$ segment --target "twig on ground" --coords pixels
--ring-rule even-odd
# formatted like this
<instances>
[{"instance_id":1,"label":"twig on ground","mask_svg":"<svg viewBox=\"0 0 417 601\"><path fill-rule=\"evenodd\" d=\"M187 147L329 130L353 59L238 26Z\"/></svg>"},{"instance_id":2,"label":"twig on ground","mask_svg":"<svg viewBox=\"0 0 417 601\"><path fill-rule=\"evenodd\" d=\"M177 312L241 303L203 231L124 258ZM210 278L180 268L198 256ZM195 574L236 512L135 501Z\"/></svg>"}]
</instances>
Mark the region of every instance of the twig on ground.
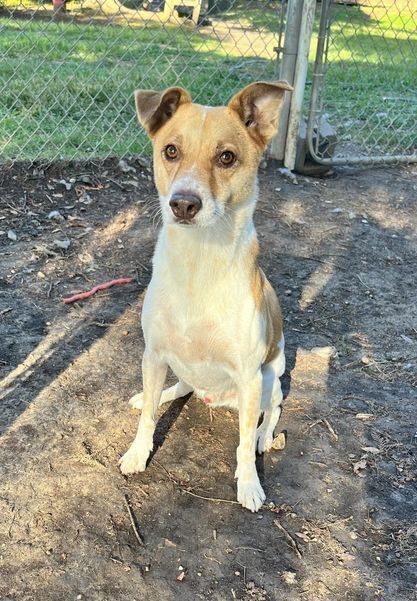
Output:
<instances>
[{"instance_id":1,"label":"twig on ground","mask_svg":"<svg viewBox=\"0 0 417 601\"><path fill-rule=\"evenodd\" d=\"M246 570L247 570L246 566L240 563L241 562L236 562L243 568L243 579L245 587L246 585Z\"/></svg>"},{"instance_id":2,"label":"twig on ground","mask_svg":"<svg viewBox=\"0 0 417 601\"><path fill-rule=\"evenodd\" d=\"M300 551L296 542L292 536L289 533L282 525L278 519L274 519L274 523L283 534L288 544L293 550L298 558L302 560L302 554Z\"/></svg>"},{"instance_id":3,"label":"twig on ground","mask_svg":"<svg viewBox=\"0 0 417 601\"><path fill-rule=\"evenodd\" d=\"M51 281L48 288L47 293L47 298L50 298L52 289L53 287L53 281Z\"/></svg>"},{"instance_id":4,"label":"twig on ground","mask_svg":"<svg viewBox=\"0 0 417 601\"><path fill-rule=\"evenodd\" d=\"M309 464L316 465L324 469L327 469L328 467L328 465L322 462L312 461L308 461Z\"/></svg>"},{"instance_id":5,"label":"twig on ground","mask_svg":"<svg viewBox=\"0 0 417 601\"><path fill-rule=\"evenodd\" d=\"M336 441L338 440L338 436L334 429L326 418L320 418L308 426L308 430L312 429L314 427L319 424L321 424L325 425L331 435L334 439Z\"/></svg>"},{"instance_id":6,"label":"twig on ground","mask_svg":"<svg viewBox=\"0 0 417 601\"><path fill-rule=\"evenodd\" d=\"M208 556L205 554L204 553L204 557L209 560L216 562L220 565L222 565L220 561L213 557Z\"/></svg>"},{"instance_id":7,"label":"twig on ground","mask_svg":"<svg viewBox=\"0 0 417 601\"><path fill-rule=\"evenodd\" d=\"M321 419L317 419L319 420L316 420L311 424L308 426L308 430L312 429L314 427L320 423L321 421Z\"/></svg>"},{"instance_id":8,"label":"twig on ground","mask_svg":"<svg viewBox=\"0 0 417 601\"><path fill-rule=\"evenodd\" d=\"M326 418L323 418L321 421L325 424L328 429L330 433L336 442L338 440L338 436L337 434L330 423Z\"/></svg>"},{"instance_id":9,"label":"twig on ground","mask_svg":"<svg viewBox=\"0 0 417 601\"><path fill-rule=\"evenodd\" d=\"M192 496L208 501L216 502L220 502L239 505L240 503L236 501L225 499L208 497L200 495L197 494L182 488L180 488L181 491Z\"/></svg>"},{"instance_id":10,"label":"twig on ground","mask_svg":"<svg viewBox=\"0 0 417 601\"><path fill-rule=\"evenodd\" d=\"M126 187L115 180L109 177L110 176L105 176L107 180L111 182L117 186L123 191L126 191L127 189Z\"/></svg>"},{"instance_id":11,"label":"twig on ground","mask_svg":"<svg viewBox=\"0 0 417 601\"><path fill-rule=\"evenodd\" d=\"M124 562L112 556L110 556L109 559L114 562L121 565L125 565Z\"/></svg>"},{"instance_id":12,"label":"twig on ground","mask_svg":"<svg viewBox=\"0 0 417 601\"><path fill-rule=\"evenodd\" d=\"M8 536L11 540L12 536L11 532L14 524L14 523L16 519L16 514L15 507L13 507L13 515L8 531Z\"/></svg>"},{"instance_id":13,"label":"twig on ground","mask_svg":"<svg viewBox=\"0 0 417 601\"><path fill-rule=\"evenodd\" d=\"M141 268L145 270L143 271L149 272L149 268L144 264L140 262L136 259L136 263L141 267L143 267Z\"/></svg>"},{"instance_id":14,"label":"twig on ground","mask_svg":"<svg viewBox=\"0 0 417 601\"><path fill-rule=\"evenodd\" d=\"M129 516L132 527L133 530L136 538L141 546L144 546L144 541L139 532L137 526L137 520L135 515L130 505L130 502L127 494L124 494L124 499L125 503Z\"/></svg>"}]
</instances>

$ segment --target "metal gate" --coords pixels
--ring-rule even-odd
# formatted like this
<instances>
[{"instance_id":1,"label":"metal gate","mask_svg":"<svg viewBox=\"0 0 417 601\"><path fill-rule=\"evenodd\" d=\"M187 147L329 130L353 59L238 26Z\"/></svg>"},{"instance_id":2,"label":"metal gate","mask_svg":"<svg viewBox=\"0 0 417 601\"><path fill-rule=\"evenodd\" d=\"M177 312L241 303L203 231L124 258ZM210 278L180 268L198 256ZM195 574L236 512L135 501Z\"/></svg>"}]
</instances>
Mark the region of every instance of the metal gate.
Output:
<instances>
[{"instance_id":1,"label":"metal gate","mask_svg":"<svg viewBox=\"0 0 417 601\"><path fill-rule=\"evenodd\" d=\"M307 140L309 152L314 161L324 165L344 164L417 163L417 0L412 0L337 0L323 0L318 25L317 49L312 75L310 102L308 111ZM336 133L337 143L326 135L330 128Z\"/></svg>"},{"instance_id":2,"label":"metal gate","mask_svg":"<svg viewBox=\"0 0 417 601\"><path fill-rule=\"evenodd\" d=\"M195 101L205 104L223 104L242 87L258 79L273 80L277 78L277 52L285 18L286 0L0 0L0 162L26 160L50 161L80 159L93 160L150 153L150 146L144 133L137 127L132 90L139 88L163 89L171 85L180 85L188 89Z\"/></svg>"}]
</instances>

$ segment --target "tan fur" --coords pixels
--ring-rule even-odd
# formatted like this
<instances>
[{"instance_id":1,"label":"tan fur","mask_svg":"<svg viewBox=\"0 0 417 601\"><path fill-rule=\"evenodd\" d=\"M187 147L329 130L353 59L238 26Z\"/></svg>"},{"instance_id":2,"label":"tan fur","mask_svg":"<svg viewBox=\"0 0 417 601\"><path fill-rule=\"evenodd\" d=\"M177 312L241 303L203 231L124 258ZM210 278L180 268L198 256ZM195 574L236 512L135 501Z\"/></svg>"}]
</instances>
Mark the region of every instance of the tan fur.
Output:
<instances>
[{"instance_id":1,"label":"tan fur","mask_svg":"<svg viewBox=\"0 0 417 601\"><path fill-rule=\"evenodd\" d=\"M267 351L263 363L268 363L277 357L279 352L278 343L282 336L283 331L282 324L282 317L279 302L275 292L266 277L263 271L258 264L259 245L257 239L252 243L251 250L251 259L253 263L251 281L251 290L257 310L264 316L266 327L266 343Z\"/></svg>"},{"instance_id":2,"label":"tan fur","mask_svg":"<svg viewBox=\"0 0 417 601\"><path fill-rule=\"evenodd\" d=\"M261 150L254 146L248 133L235 114L227 107L214 108L209 111L202 106L193 104L184 104L178 108L174 118L159 130L153 137L154 150L155 180L157 187L161 194L167 194L173 182L192 170L198 180L210 190L215 198L224 203L234 203L246 201L253 192L253 174L258 166ZM236 152L243 147L247 150L240 162L228 169L214 169L213 164L221 151L226 149ZM182 160L170 163L160 160L163 149L169 142L181 148Z\"/></svg>"},{"instance_id":3,"label":"tan fur","mask_svg":"<svg viewBox=\"0 0 417 601\"><path fill-rule=\"evenodd\" d=\"M143 410L134 443L120 461L124 475L144 470L152 447L157 405L194 390L198 398L208 399L212 407L225 405L239 410L240 441L237 451L237 498L240 503L252 511L258 511L265 498L255 467L255 449L262 453L271 449L274 429L281 411L282 392L279 378L285 370L284 341L280 306L274 291L258 264L259 247L252 219L257 197L257 169L261 155L276 129L284 92L291 88L284 82L260 82L244 87L225 107L208 107L192 103L189 93L177 87L160 92L138 91L135 96L138 117L153 142L155 183L158 189L163 223L154 256L152 277L143 306L142 321L146 345L143 361L143 394L134 396L131 404ZM178 383L163 392L163 384L168 365L178 378ZM261 413L264 417L262 424L257 428Z\"/></svg>"}]
</instances>

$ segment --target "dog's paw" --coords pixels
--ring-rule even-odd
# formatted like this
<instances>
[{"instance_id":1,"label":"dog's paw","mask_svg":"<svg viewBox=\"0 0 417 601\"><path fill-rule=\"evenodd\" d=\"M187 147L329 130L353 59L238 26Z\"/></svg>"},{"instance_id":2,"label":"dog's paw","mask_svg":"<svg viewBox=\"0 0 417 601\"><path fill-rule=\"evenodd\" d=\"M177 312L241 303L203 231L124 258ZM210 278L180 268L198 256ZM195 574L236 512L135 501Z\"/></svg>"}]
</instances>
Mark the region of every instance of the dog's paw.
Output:
<instances>
[{"instance_id":1,"label":"dog's paw","mask_svg":"<svg viewBox=\"0 0 417 601\"><path fill-rule=\"evenodd\" d=\"M130 406L135 409L142 409L143 405L143 393L139 393L130 398L129 403Z\"/></svg>"},{"instance_id":2,"label":"dog's paw","mask_svg":"<svg viewBox=\"0 0 417 601\"><path fill-rule=\"evenodd\" d=\"M146 464L149 454L143 454L140 449L138 449L132 445L126 453L122 457L119 461L120 471L121 469L122 474L126 475L144 471L146 467Z\"/></svg>"},{"instance_id":3,"label":"dog's paw","mask_svg":"<svg viewBox=\"0 0 417 601\"><path fill-rule=\"evenodd\" d=\"M257 441L256 446L258 454L262 454L271 450L273 442L273 436L268 432L259 428L257 434Z\"/></svg>"},{"instance_id":4,"label":"dog's paw","mask_svg":"<svg viewBox=\"0 0 417 601\"><path fill-rule=\"evenodd\" d=\"M240 504L252 512L257 512L261 507L266 498L266 496L264 492L257 476L249 481L244 481L240 478L238 479L237 490L237 499Z\"/></svg>"}]
</instances>

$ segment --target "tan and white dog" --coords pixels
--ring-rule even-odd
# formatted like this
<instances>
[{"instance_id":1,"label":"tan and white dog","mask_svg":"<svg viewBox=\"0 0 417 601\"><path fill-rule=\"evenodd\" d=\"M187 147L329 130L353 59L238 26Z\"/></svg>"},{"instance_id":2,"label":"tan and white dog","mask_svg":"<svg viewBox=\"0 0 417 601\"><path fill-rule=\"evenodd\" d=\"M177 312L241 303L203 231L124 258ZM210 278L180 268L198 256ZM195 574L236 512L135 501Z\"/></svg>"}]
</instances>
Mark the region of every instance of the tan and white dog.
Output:
<instances>
[{"instance_id":1,"label":"tan and white dog","mask_svg":"<svg viewBox=\"0 0 417 601\"><path fill-rule=\"evenodd\" d=\"M246 87L234 96L226 107L207 107L192 103L189 93L178 86L160 92L138 90L135 95L138 118L152 139L154 154L154 171L163 222L154 254L152 278L143 304L142 323L146 347L143 359L143 392L130 400L131 406L143 409L134 443L120 460L121 473L128 474L143 471L152 450L158 405L193 392L212 407L227 406L239 410L240 441L237 451L237 499L246 508L257 512L266 498L255 467L255 451L262 453L271 449L274 429L281 413L282 392L279 378L285 371L284 340L280 307L276 295L258 264L258 242L252 218L257 198L257 167L263 151L275 132L285 91L293 89L285 82L257 82ZM163 391L168 365L179 379L177 384ZM263 422L257 427L261 414Z\"/></svg>"}]
</instances>

